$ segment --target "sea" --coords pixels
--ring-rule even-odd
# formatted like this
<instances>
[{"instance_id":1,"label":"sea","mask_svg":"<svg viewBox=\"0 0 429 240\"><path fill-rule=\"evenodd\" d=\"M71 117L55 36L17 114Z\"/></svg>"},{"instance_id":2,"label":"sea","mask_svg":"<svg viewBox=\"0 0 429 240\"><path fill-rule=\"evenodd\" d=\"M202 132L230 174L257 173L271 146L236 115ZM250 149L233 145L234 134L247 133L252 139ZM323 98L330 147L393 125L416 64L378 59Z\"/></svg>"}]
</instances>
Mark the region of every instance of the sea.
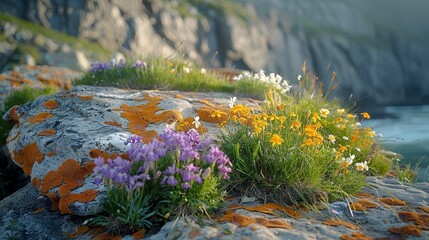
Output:
<instances>
[{"instance_id":1,"label":"sea","mask_svg":"<svg viewBox=\"0 0 429 240\"><path fill-rule=\"evenodd\" d=\"M421 181L429 182L429 105L424 105L422 106L391 106L383 108L384 115L385 117L366 120L363 125L369 126L379 134L381 134L382 147L387 150L393 151L403 155L403 159L398 163L401 165L406 165L410 164L411 168L416 171L417 175L416 181L423 182Z\"/></svg>"}]
</instances>

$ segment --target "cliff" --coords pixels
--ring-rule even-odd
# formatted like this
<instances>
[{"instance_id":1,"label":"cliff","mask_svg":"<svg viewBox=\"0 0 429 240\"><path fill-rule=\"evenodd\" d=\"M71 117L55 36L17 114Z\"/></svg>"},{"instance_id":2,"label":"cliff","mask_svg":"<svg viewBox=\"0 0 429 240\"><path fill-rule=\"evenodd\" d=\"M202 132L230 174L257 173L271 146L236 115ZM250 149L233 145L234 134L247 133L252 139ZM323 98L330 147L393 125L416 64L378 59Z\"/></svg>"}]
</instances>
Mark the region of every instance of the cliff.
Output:
<instances>
[{"instance_id":1,"label":"cliff","mask_svg":"<svg viewBox=\"0 0 429 240\"><path fill-rule=\"evenodd\" d=\"M0 2L0 10L19 17L68 34L97 43L110 50L136 54L169 56L174 55L184 56L209 67L230 67L257 71L261 69L272 72L277 72L290 79L294 79L305 60L311 68L328 86L330 73L336 69L339 84L335 95L346 101L351 97L365 107L387 105L426 104L429 99L429 72L426 67L429 63L429 35L424 27L425 9L429 4L421 0L409 2L395 1L348 1L330 0L321 2L292 0L284 1L273 0L265 1L243 1L243 8L249 13L246 21L230 15L222 15L208 9L203 17L180 14L174 6L164 4L163 1L145 1L131 0L124 4L119 1L86 1L82 0L72 1L9 1Z\"/></svg>"}]
</instances>

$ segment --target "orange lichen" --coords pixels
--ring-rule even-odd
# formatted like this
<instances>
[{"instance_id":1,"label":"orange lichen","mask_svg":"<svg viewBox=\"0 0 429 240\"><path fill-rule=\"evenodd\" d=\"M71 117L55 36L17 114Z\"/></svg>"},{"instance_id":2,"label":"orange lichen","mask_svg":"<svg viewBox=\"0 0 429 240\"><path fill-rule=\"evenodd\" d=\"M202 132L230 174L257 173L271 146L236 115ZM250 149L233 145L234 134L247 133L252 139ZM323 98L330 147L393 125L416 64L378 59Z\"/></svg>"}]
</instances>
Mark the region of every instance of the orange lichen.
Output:
<instances>
[{"instance_id":1,"label":"orange lichen","mask_svg":"<svg viewBox=\"0 0 429 240\"><path fill-rule=\"evenodd\" d=\"M238 214L232 213L230 213L223 216L218 220L222 222L225 221L226 221L230 222L241 227L247 227L248 225L257 223L256 220L250 217Z\"/></svg>"},{"instance_id":2,"label":"orange lichen","mask_svg":"<svg viewBox=\"0 0 429 240\"><path fill-rule=\"evenodd\" d=\"M429 226L429 214L424 213L410 212L399 212L398 214L402 221L406 222L413 221L414 221L415 224L420 225Z\"/></svg>"},{"instance_id":3,"label":"orange lichen","mask_svg":"<svg viewBox=\"0 0 429 240\"><path fill-rule=\"evenodd\" d=\"M364 198L361 198L356 201L349 204L352 210L359 211L364 211L368 208L374 208L378 206L378 204L374 202Z\"/></svg>"},{"instance_id":4,"label":"orange lichen","mask_svg":"<svg viewBox=\"0 0 429 240\"><path fill-rule=\"evenodd\" d=\"M140 135L144 132L149 124L159 124L164 122L168 124L182 120L182 115L180 111L174 110L170 110L162 111L162 109L157 106L160 102L163 99L157 96L153 97L148 94L145 94L145 100L149 102L143 105L129 106L123 103L120 107L122 111L121 116L129 121L127 126L130 132L135 134ZM157 113L161 111L161 113Z\"/></svg>"},{"instance_id":5,"label":"orange lichen","mask_svg":"<svg viewBox=\"0 0 429 240\"><path fill-rule=\"evenodd\" d=\"M407 226L389 228L388 231L392 233L401 235L401 237L406 238L411 235L416 237L420 237L422 232L421 232L420 228L414 225L405 225Z\"/></svg>"},{"instance_id":6,"label":"orange lichen","mask_svg":"<svg viewBox=\"0 0 429 240\"><path fill-rule=\"evenodd\" d=\"M15 123L19 123L20 116L17 112L17 110L19 106L17 105L14 106L10 109L8 113L7 118L6 120L10 120L14 122Z\"/></svg>"},{"instance_id":7,"label":"orange lichen","mask_svg":"<svg viewBox=\"0 0 429 240\"><path fill-rule=\"evenodd\" d=\"M355 230L359 230L360 228L360 227L355 225L348 222L343 221L339 219L329 219L331 220L326 220L321 223L330 226L342 226Z\"/></svg>"},{"instance_id":8,"label":"orange lichen","mask_svg":"<svg viewBox=\"0 0 429 240\"><path fill-rule=\"evenodd\" d=\"M180 99L182 99L186 97L180 94L176 94L175 97L175 98Z\"/></svg>"},{"instance_id":9,"label":"orange lichen","mask_svg":"<svg viewBox=\"0 0 429 240\"><path fill-rule=\"evenodd\" d=\"M251 224L258 224L271 228L275 228L292 229L292 227L287 223L281 220L273 219L269 219L260 217L254 219L254 218L238 214L232 213L228 213L230 214L226 214L219 219L219 221L227 221L232 223L241 227L246 227L250 225Z\"/></svg>"},{"instance_id":10,"label":"orange lichen","mask_svg":"<svg viewBox=\"0 0 429 240\"><path fill-rule=\"evenodd\" d=\"M91 151L90 149L89 155L91 158L95 158L102 157L105 161L107 164L107 160L110 159L114 159L119 156L120 157L123 159L129 159L128 154L124 153L123 154L113 153L110 154L104 151L102 151L99 149L92 149Z\"/></svg>"},{"instance_id":11,"label":"orange lichen","mask_svg":"<svg viewBox=\"0 0 429 240\"><path fill-rule=\"evenodd\" d=\"M19 151L13 150L13 157L14 161L20 165L25 174L30 175L32 171L33 166L35 162L41 163L44 157L44 155L39 151L38 146L35 142L32 143L27 145Z\"/></svg>"},{"instance_id":12,"label":"orange lichen","mask_svg":"<svg viewBox=\"0 0 429 240\"><path fill-rule=\"evenodd\" d=\"M59 202L59 198L56 194L52 192L48 192L46 195L51 201L52 204L51 205L50 210L53 211L57 211L58 209Z\"/></svg>"},{"instance_id":13,"label":"orange lichen","mask_svg":"<svg viewBox=\"0 0 429 240\"><path fill-rule=\"evenodd\" d=\"M54 152L50 152L45 155L49 157L55 156L58 154Z\"/></svg>"},{"instance_id":14,"label":"orange lichen","mask_svg":"<svg viewBox=\"0 0 429 240\"><path fill-rule=\"evenodd\" d=\"M86 233L90 230L90 227L89 227L85 225L81 225L77 227L76 232L72 233L67 235L68 238L77 238L77 237Z\"/></svg>"},{"instance_id":15,"label":"orange lichen","mask_svg":"<svg viewBox=\"0 0 429 240\"><path fill-rule=\"evenodd\" d=\"M138 135L142 137L142 142L146 144L151 142L152 140L158 136L158 134L155 130L152 130L148 131L144 131Z\"/></svg>"},{"instance_id":16,"label":"orange lichen","mask_svg":"<svg viewBox=\"0 0 429 240\"><path fill-rule=\"evenodd\" d=\"M429 213L429 207L425 206L421 206L417 207L417 208L427 213Z\"/></svg>"},{"instance_id":17,"label":"orange lichen","mask_svg":"<svg viewBox=\"0 0 429 240\"><path fill-rule=\"evenodd\" d=\"M228 116L226 112L227 111L226 109L213 107L203 106L203 107L197 110L197 115L201 118L199 119L206 122L215 123L220 123L224 122L228 120Z\"/></svg>"},{"instance_id":18,"label":"orange lichen","mask_svg":"<svg viewBox=\"0 0 429 240\"><path fill-rule=\"evenodd\" d=\"M54 109L58 108L59 105L57 101L53 99L48 99L50 100L47 100L44 104L45 107L49 109Z\"/></svg>"},{"instance_id":19,"label":"orange lichen","mask_svg":"<svg viewBox=\"0 0 429 240\"><path fill-rule=\"evenodd\" d=\"M32 123L30 124L34 124L42 122L47 119L52 117L54 115L51 113L47 112L44 112L40 113L34 116L27 119L26 121Z\"/></svg>"},{"instance_id":20,"label":"orange lichen","mask_svg":"<svg viewBox=\"0 0 429 240\"><path fill-rule=\"evenodd\" d=\"M70 192L78 187L82 186L84 179L91 174L95 166L95 162L88 162L81 166L76 160L72 159L68 159L59 166L58 170L54 170L47 173L42 181L41 186L41 192L46 194L54 203L54 200L59 200L58 206L61 213L70 213L68 206L72 203L77 201L84 202L93 201L98 191L94 190L87 190L81 193L72 193ZM58 191L59 195L59 199L56 194L48 191L54 187L59 187Z\"/></svg>"},{"instance_id":21,"label":"orange lichen","mask_svg":"<svg viewBox=\"0 0 429 240\"><path fill-rule=\"evenodd\" d=\"M118 127L122 127L122 125L116 122L112 121L105 121L104 124L110 125Z\"/></svg>"},{"instance_id":22,"label":"orange lichen","mask_svg":"<svg viewBox=\"0 0 429 240\"><path fill-rule=\"evenodd\" d=\"M69 208L69 205L77 201L86 203L94 200L98 191L96 190L86 190L81 193L64 195L61 198L59 202L59 209L62 214L71 214L71 212Z\"/></svg>"},{"instance_id":23,"label":"orange lichen","mask_svg":"<svg viewBox=\"0 0 429 240\"><path fill-rule=\"evenodd\" d=\"M251 207L249 206L237 206L236 209L241 208L250 211L255 211L259 212L274 215L278 215L273 211L277 210L283 212L288 215L295 218L302 218L301 214L297 211L287 206L283 206L273 203L267 203L265 204Z\"/></svg>"},{"instance_id":24,"label":"orange lichen","mask_svg":"<svg viewBox=\"0 0 429 240\"><path fill-rule=\"evenodd\" d=\"M147 229L142 228L133 234L132 235L133 238L136 239L141 239L145 238L146 230Z\"/></svg>"},{"instance_id":25,"label":"orange lichen","mask_svg":"<svg viewBox=\"0 0 429 240\"><path fill-rule=\"evenodd\" d=\"M292 226L291 226L287 223L284 221L276 219L271 219L271 221L270 219L266 225L263 225L269 228L277 228L288 229L292 229Z\"/></svg>"},{"instance_id":26,"label":"orange lichen","mask_svg":"<svg viewBox=\"0 0 429 240\"><path fill-rule=\"evenodd\" d=\"M41 186L40 185L40 181L37 177L33 177L31 181L32 185L32 186L37 187Z\"/></svg>"},{"instance_id":27,"label":"orange lichen","mask_svg":"<svg viewBox=\"0 0 429 240\"><path fill-rule=\"evenodd\" d=\"M352 233L352 235L341 235L340 238L342 240L370 240L374 239L370 237L365 235L365 234L359 232L356 232Z\"/></svg>"},{"instance_id":28,"label":"orange lichen","mask_svg":"<svg viewBox=\"0 0 429 240\"><path fill-rule=\"evenodd\" d=\"M78 98L83 101L88 101L93 99L93 96L85 95L79 95Z\"/></svg>"},{"instance_id":29,"label":"orange lichen","mask_svg":"<svg viewBox=\"0 0 429 240\"><path fill-rule=\"evenodd\" d=\"M206 105L210 107L215 107L215 105L208 100L206 99L200 99L202 100L197 100L197 101Z\"/></svg>"},{"instance_id":30,"label":"orange lichen","mask_svg":"<svg viewBox=\"0 0 429 240\"><path fill-rule=\"evenodd\" d=\"M51 136L55 134L56 134L57 131L53 129L47 129L45 130L44 130L38 133L37 136Z\"/></svg>"},{"instance_id":31,"label":"orange lichen","mask_svg":"<svg viewBox=\"0 0 429 240\"><path fill-rule=\"evenodd\" d=\"M46 193L51 189L60 186L62 183L63 185L63 178L60 173L59 173L56 171L49 171L44 177L41 183L40 188L41 193Z\"/></svg>"},{"instance_id":32,"label":"orange lichen","mask_svg":"<svg viewBox=\"0 0 429 240\"><path fill-rule=\"evenodd\" d=\"M379 201L384 203L388 205L405 205L407 204L403 201L397 198L380 198Z\"/></svg>"},{"instance_id":33,"label":"orange lichen","mask_svg":"<svg viewBox=\"0 0 429 240\"><path fill-rule=\"evenodd\" d=\"M357 211L365 211L367 208L356 202L351 202L349 205L352 210Z\"/></svg>"}]
</instances>

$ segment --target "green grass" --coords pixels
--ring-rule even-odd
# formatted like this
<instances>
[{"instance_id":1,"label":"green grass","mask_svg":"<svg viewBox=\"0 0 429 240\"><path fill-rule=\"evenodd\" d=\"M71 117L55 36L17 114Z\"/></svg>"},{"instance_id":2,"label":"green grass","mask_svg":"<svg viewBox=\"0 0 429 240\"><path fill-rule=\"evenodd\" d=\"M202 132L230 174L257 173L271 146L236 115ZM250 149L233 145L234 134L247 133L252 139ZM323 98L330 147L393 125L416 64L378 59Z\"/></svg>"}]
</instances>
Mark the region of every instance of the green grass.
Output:
<instances>
[{"instance_id":1,"label":"green grass","mask_svg":"<svg viewBox=\"0 0 429 240\"><path fill-rule=\"evenodd\" d=\"M82 78L75 81L74 85L110 86L113 87L139 89L178 90L181 91L188 91L209 92L207 91L234 93L240 96L252 97L263 100L265 91L268 89L268 85L264 83L259 83L255 84L254 81L237 81L229 80L224 77L212 72L208 71L205 74L202 69L191 63L186 62L182 60L165 59L159 58L148 58L144 60L148 65L147 69L137 68L131 67L131 63L126 63L124 67L116 67L106 70L91 72L86 72Z\"/></svg>"},{"instance_id":2,"label":"green grass","mask_svg":"<svg viewBox=\"0 0 429 240\"><path fill-rule=\"evenodd\" d=\"M11 22L18 25L20 29L24 29L31 32L35 34L40 34L48 38L61 42L69 44L73 47L93 52L100 58L105 58L111 56L113 52L109 50L102 48L100 45L83 40L76 38L61 32L46 28L40 25L29 22L20 18L3 13L0 13L0 22Z\"/></svg>"},{"instance_id":3,"label":"green grass","mask_svg":"<svg viewBox=\"0 0 429 240\"><path fill-rule=\"evenodd\" d=\"M251 17L250 13L245 9L243 5L234 1L230 0L178 0L173 3L167 0L163 0L165 4L169 4L180 14L184 16L210 17L210 11L218 15L228 15L236 17L241 20L246 21L250 19Z\"/></svg>"},{"instance_id":4,"label":"green grass","mask_svg":"<svg viewBox=\"0 0 429 240\"><path fill-rule=\"evenodd\" d=\"M34 59L36 63L39 63L41 61L42 57L38 47L34 46L36 45L25 43L21 43L23 44L18 44L18 45L15 51L19 54L21 55L27 53L31 55Z\"/></svg>"}]
</instances>

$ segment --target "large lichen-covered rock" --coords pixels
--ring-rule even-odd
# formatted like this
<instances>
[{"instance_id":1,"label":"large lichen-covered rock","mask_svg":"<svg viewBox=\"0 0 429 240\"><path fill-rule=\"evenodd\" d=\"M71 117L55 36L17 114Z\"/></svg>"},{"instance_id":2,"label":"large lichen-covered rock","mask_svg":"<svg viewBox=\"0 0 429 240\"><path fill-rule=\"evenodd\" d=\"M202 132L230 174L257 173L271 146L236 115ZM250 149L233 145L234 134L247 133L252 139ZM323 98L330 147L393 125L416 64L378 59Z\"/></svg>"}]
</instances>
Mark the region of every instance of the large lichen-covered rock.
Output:
<instances>
[{"instance_id":1,"label":"large lichen-covered rock","mask_svg":"<svg viewBox=\"0 0 429 240\"><path fill-rule=\"evenodd\" d=\"M41 97L24 105L10 109L3 118L14 119L16 123L7 140L7 147L13 161L21 167L25 173L31 177L31 183L52 200L52 210L59 209L61 213L81 215L88 215L100 210L97 207L104 197L104 187L92 183L94 177L93 170L95 166L93 159L100 156L106 158L113 158L126 152L127 147L124 143L128 137L134 134L142 136L144 141L149 142L168 125L180 130L195 128L194 117L199 117L201 124L197 129L200 133L206 133L215 136L221 132L221 127L225 122L229 107L228 102L232 95L221 93L186 93L130 90L122 90L113 88L78 86L67 92ZM258 102L250 99L241 99L236 102L256 107ZM212 115L213 110L218 110L221 115Z\"/></svg>"}]
</instances>

